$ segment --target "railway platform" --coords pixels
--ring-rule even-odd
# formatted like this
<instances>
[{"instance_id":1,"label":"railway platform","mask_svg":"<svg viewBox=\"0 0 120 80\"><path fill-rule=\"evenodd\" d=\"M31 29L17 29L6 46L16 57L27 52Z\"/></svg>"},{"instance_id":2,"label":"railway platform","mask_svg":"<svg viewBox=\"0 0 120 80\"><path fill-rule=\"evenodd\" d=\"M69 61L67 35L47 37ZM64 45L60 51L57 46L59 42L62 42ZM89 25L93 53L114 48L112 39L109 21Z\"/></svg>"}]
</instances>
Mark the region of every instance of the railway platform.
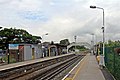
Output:
<instances>
[{"instance_id":1,"label":"railway platform","mask_svg":"<svg viewBox=\"0 0 120 80\"><path fill-rule=\"evenodd\" d=\"M27 65L36 63L46 61L48 60L57 58L62 57L69 55L75 54L73 53L68 53L70 54L65 54L57 56L47 57L37 59L24 61L22 62L15 63L3 65L0 65L0 71L1 71L5 70L19 67Z\"/></svg>"},{"instance_id":2,"label":"railway platform","mask_svg":"<svg viewBox=\"0 0 120 80\"><path fill-rule=\"evenodd\" d=\"M86 57L85 57L78 63L79 64L75 66L68 74L68 75L65 76L63 80L105 80L105 78L101 70L100 69L98 64L94 55L87 54Z\"/></svg>"}]
</instances>

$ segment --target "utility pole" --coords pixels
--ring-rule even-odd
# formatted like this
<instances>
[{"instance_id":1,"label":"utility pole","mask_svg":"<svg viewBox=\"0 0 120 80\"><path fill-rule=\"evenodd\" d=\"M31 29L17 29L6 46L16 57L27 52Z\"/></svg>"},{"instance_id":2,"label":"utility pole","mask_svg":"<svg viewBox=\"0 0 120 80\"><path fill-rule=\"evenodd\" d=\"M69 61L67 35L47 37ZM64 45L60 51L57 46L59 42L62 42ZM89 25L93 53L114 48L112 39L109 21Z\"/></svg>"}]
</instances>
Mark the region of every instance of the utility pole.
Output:
<instances>
[{"instance_id":1,"label":"utility pole","mask_svg":"<svg viewBox=\"0 0 120 80\"><path fill-rule=\"evenodd\" d=\"M76 51L76 42L77 36L76 35L74 36L75 42L75 53Z\"/></svg>"}]
</instances>

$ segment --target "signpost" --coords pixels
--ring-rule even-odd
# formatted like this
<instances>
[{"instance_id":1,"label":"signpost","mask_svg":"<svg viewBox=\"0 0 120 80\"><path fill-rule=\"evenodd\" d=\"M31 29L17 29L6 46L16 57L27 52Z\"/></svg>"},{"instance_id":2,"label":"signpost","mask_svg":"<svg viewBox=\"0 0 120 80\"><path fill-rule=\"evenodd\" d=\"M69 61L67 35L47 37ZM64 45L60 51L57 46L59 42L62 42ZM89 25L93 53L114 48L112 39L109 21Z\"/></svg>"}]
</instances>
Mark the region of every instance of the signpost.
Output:
<instances>
[{"instance_id":1,"label":"signpost","mask_svg":"<svg viewBox=\"0 0 120 80\"><path fill-rule=\"evenodd\" d=\"M10 49L14 50L18 50L18 46L20 45L16 44L9 44L9 51Z\"/></svg>"}]
</instances>

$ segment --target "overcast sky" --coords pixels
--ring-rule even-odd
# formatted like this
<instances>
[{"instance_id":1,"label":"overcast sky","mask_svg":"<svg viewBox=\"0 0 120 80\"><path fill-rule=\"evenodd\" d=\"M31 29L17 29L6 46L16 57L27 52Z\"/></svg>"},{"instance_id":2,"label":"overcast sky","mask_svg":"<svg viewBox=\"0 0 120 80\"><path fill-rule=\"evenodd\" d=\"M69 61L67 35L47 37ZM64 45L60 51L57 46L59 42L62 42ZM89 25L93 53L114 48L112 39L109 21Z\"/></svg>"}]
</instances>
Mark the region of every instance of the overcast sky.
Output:
<instances>
[{"instance_id":1,"label":"overcast sky","mask_svg":"<svg viewBox=\"0 0 120 80\"><path fill-rule=\"evenodd\" d=\"M21 28L26 30L30 33L34 35L40 36L43 36L43 37L44 41L53 41L58 42L62 39L68 38L71 42L74 41L74 37L76 34L77 38L78 43L79 42L83 42L85 41L90 42L92 38L91 34L94 33L96 37L95 40L100 41L102 40L102 29L101 31L102 23L102 10L98 9L90 9L89 6L91 5L95 5L99 7L101 7L105 9L105 27L106 31L105 32L106 40L110 39L113 40L120 40L120 25L119 27L120 21L120 0L0 0L0 26L8 28L12 27L13 28L21 29ZM47 33L49 34L48 36L44 36L43 35Z\"/></svg>"}]
</instances>

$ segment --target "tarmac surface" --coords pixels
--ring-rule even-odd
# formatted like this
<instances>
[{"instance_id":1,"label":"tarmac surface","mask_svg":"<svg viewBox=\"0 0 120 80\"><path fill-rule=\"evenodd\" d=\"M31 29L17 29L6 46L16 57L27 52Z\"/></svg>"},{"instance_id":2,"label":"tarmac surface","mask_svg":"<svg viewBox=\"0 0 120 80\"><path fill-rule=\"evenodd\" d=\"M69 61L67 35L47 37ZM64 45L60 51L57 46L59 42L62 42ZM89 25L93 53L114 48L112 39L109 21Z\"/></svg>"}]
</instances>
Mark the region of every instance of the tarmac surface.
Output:
<instances>
[{"instance_id":1,"label":"tarmac surface","mask_svg":"<svg viewBox=\"0 0 120 80\"><path fill-rule=\"evenodd\" d=\"M78 65L76 65L74 69L69 73L65 79L66 80L105 80L105 78L101 70L100 69L96 59L94 55L87 54L82 60L82 61L79 62Z\"/></svg>"}]
</instances>

